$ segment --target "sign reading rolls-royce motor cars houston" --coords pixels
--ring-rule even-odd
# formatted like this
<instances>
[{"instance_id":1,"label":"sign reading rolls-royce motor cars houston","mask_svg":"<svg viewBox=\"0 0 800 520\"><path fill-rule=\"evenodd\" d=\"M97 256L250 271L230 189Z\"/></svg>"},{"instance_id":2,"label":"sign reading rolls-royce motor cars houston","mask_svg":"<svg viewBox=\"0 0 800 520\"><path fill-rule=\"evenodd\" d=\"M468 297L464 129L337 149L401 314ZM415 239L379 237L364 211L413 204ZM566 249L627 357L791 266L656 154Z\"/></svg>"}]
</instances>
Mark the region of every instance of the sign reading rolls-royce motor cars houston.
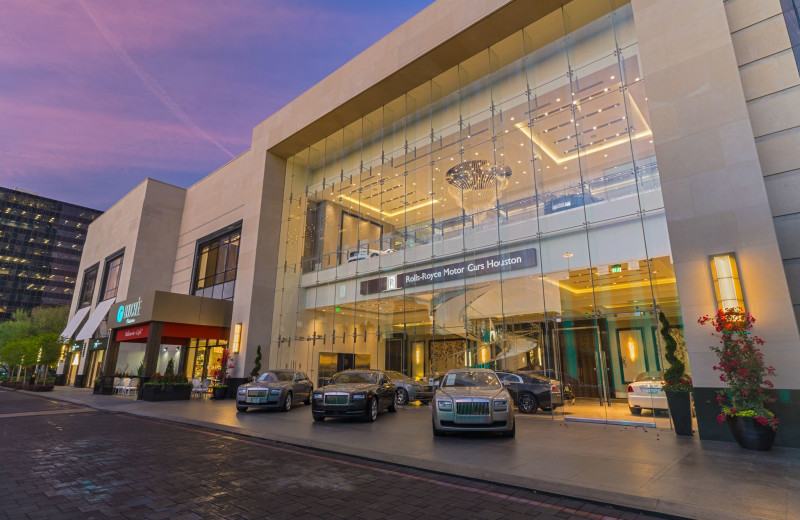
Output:
<instances>
[{"instance_id":1,"label":"sign reading rolls-royce motor cars houston","mask_svg":"<svg viewBox=\"0 0 800 520\"><path fill-rule=\"evenodd\" d=\"M360 293L364 295L391 290L462 279L473 276L478 276L537 266L537 251L535 247L527 249L464 261L378 278L361 282L360 287Z\"/></svg>"}]
</instances>

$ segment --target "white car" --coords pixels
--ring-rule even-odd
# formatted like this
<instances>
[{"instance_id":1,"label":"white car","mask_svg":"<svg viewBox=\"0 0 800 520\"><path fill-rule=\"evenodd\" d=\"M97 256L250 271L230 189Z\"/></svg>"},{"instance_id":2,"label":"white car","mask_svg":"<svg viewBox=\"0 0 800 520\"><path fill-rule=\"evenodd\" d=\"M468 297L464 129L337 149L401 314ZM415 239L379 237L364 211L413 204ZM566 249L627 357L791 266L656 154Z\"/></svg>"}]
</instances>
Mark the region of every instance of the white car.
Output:
<instances>
[{"instance_id":1,"label":"white car","mask_svg":"<svg viewBox=\"0 0 800 520\"><path fill-rule=\"evenodd\" d=\"M628 402L630 410L633 415L641 415L643 409L658 410L664 410L668 409L666 396L662 389L664 383L663 376L663 372L657 371L640 373L634 381L628 385L627 394Z\"/></svg>"},{"instance_id":2,"label":"white car","mask_svg":"<svg viewBox=\"0 0 800 520\"><path fill-rule=\"evenodd\" d=\"M363 248L356 250L350 251L348 255L348 262L352 262L366 259L379 256L382 252L378 250Z\"/></svg>"}]
</instances>

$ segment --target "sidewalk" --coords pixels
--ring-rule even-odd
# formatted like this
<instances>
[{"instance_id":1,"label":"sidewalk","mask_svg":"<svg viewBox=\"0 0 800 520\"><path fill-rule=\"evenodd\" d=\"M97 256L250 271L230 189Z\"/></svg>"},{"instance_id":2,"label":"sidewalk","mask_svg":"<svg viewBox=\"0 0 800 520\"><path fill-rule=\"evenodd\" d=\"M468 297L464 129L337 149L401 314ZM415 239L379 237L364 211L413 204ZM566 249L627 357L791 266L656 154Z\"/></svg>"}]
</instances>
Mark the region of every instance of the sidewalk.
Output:
<instances>
[{"instance_id":1,"label":"sidewalk","mask_svg":"<svg viewBox=\"0 0 800 520\"><path fill-rule=\"evenodd\" d=\"M670 430L556 422L539 417L518 415L516 439L495 438L490 436L451 436L433 439L429 407L408 406L395 414L382 414L375 423L326 420L323 424L312 421L308 407L299 406L288 413L257 411L237 414L233 401L199 400L153 403L122 397L93 395L90 390L56 386L55 392L36 395L105 410L168 420L292 444L462 476L671 515L702 519L800 519L800 449L775 448L770 452L743 451L735 444L678 437Z\"/></svg>"}]
</instances>

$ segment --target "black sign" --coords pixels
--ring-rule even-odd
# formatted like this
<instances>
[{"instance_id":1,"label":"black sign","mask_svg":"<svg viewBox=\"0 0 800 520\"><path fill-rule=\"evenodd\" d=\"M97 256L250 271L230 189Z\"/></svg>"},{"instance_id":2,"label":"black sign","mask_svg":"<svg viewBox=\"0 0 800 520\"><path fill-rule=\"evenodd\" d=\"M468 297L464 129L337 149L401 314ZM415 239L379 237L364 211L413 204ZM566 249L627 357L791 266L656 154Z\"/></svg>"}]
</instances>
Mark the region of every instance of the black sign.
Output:
<instances>
[{"instance_id":1,"label":"black sign","mask_svg":"<svg viewBox=\"0 0 800 520\"><path fill-rule=\"evenodd\" d=\"M413 287L462 279L473 276L481 276L500 272L533 267L537 266L537 252L535 247L528 249L444 265L365 281L360 283L360 293L364 295L376 293L381 291Z\"/></svg>"}]
</instances>

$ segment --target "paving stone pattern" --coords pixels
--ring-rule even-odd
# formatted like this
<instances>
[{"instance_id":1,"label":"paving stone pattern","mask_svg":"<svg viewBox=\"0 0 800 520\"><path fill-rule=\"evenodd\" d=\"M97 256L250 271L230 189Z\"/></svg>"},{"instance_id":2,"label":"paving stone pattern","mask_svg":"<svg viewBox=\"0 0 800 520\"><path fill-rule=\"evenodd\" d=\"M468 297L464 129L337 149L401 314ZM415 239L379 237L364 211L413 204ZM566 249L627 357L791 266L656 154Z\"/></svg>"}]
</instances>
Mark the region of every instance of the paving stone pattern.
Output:
<instances>
[{"instance_id":1,"label":"paving stone pattern","mask_svg":"<svg viewBox=\"0 0 800 520\"><path fill-rule=\"evenodd\" d=\"M538 519L617 519L644 520L661 517L614 509L607 506L358 459L171 423L107 412L0 418L0 519L196 519L219 518L242 519L414 519ZM21 402L30 399L30 412L42 408L37 398L0 392L0 415L5 402L13 398L15 412L23 411Z\"/></svg>"}]
</instances>

